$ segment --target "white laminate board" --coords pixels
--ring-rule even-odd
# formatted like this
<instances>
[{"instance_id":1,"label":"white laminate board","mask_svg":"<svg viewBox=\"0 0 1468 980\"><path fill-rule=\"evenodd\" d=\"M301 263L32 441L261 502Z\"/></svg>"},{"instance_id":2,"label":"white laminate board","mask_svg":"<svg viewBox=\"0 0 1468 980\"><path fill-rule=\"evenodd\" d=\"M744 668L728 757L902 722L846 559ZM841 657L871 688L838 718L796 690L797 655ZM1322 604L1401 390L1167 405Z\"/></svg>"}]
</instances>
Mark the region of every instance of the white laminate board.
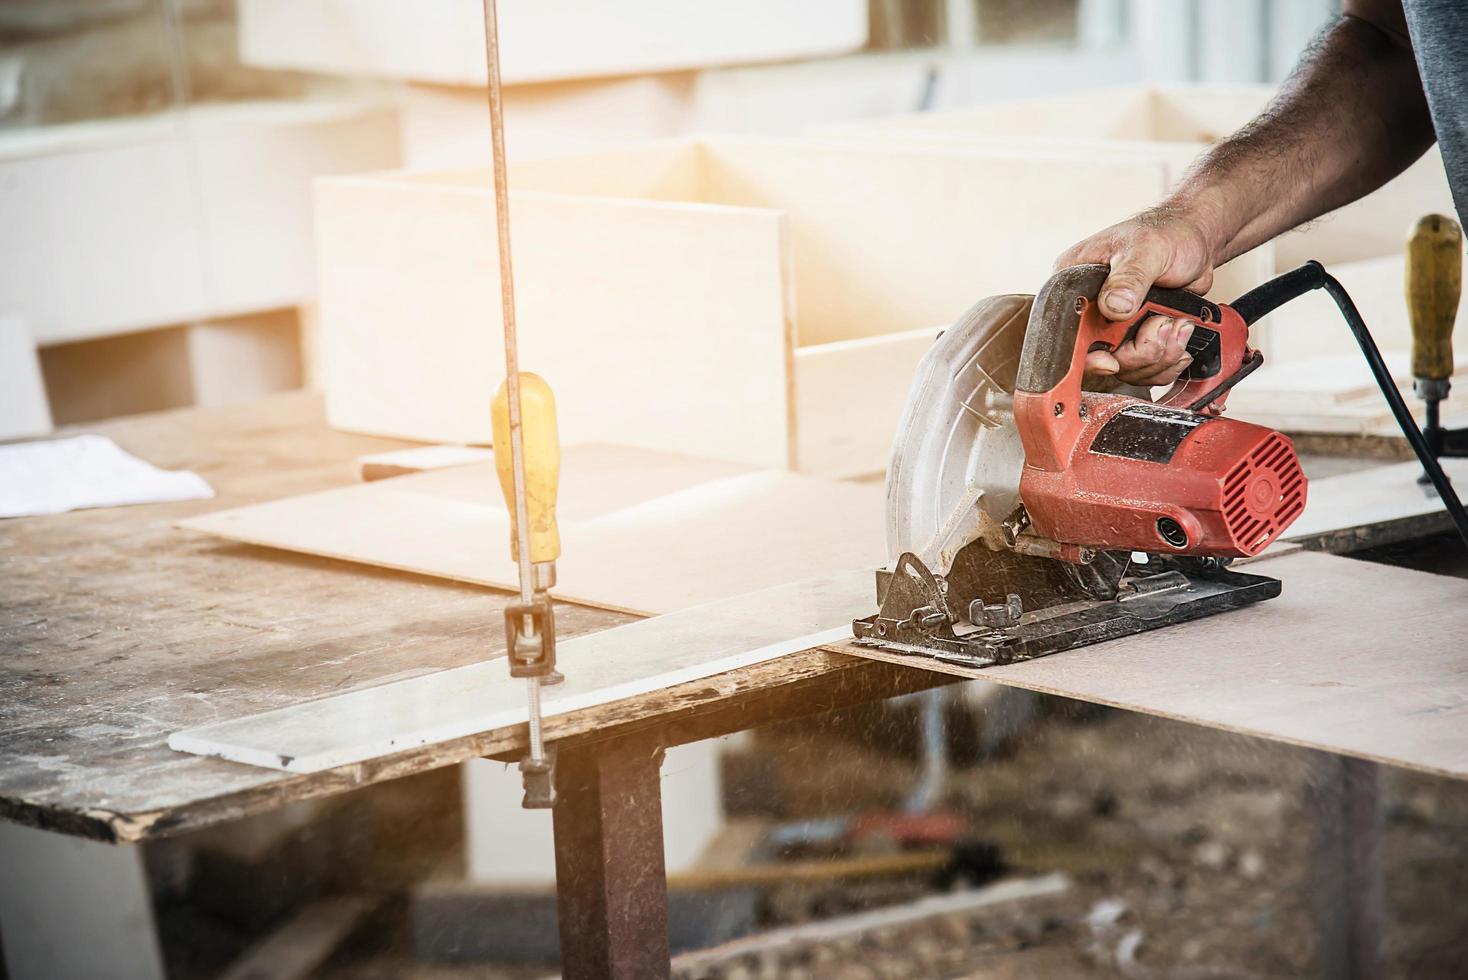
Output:
<instances>
[{"instance_id":1,"label":"white laminate board","mask_svg":"<svg viewBox=\"0 0 1468 980\"><path fill-rule=\"evenodd\" d=\"M849 636L851 618L864 614L872 601L873 580L870 568L860 568L691 608L559 643L557 664L567 680L543 690L543 715L550 718L766 661ZM313 772L384 756L417 747L526 723L525 685L511 678L502 658L175 733L168 740L172 749L292 772Z\"/></svg>"},{"instance_id":2,"label":"white laminate board","mask_svg":"<svg viewBox=\"0 0 1468 980\"><path fill-rule=\"evenodd\" d=\"M1445 511L1443 502L1431 489L1418 483L1417 479L1423 472L1421 464L1414 460L1310 481L1306 509L1285 533L1284 540L1298 540L1332 532L1414 518ZM1441 464L1460 495L1468 491L1468 459L1442 459ZM1468 650L1468 636L1463 646Z\"/></svg>"},{"instance_id":3,"label":"white laminate board","mask_svg":"<svg viewBox=\"0 0 1468 980\"><path fill-rule=\"evenodd\" d=\"M27 319L37 344L45 346L163 326L297 305L314 294L311 188L314 177L393 167L398 163L397 119L391 108L369 104L298 101L201 105L179 113L43 127L0 137L0 311Z\"/></svg>"},{"instance_id":4,"label":"white laminate board","mask_svg":"<svg viewBox=\"0 0 1468 980\"><path fill-rule=\"evenodd\" d=\"M589 445L568 447L563 454L558 513L563 548L555 595L563 600L641 613L666 612L844 568L877 566L885 562L882 483L845 483L625 447ZM245 542L499 587L514 589L518 573L509 555L509 521L492 464L470 464L274 501L189 519L179 526Z\"/></svg>"},{"instance_id":5,"label":"white laminate board","mask_svg":"<svg viewBox=\"0 0 1468 980\"><path fill-rule=\"evenodd\" d=\"M633 75L718 65L771 61L835 54L860 49L867 41L867 7L864 0L698 0L617 0L502 0L498 8L502 79L507 85L578 78ZM486 83L483 10L478 0L243 0L240 5L241 57L246 63L267 68L422 81L451 85L482 86Z\"/></svg>"},{"instance_id":6,"label":"white laminate board","mask_svg":"<svg viewBox=\"0 0 1468 980\"><path fill-rule=\"evenodd\" d=\"M1468 581L1316 552L1296 551L1253 564L1247 570L1282 580L1281 596L1199 620L1009 666L975 670L845 644L839 649L854 655L1005 684L1458 778L1468 774Z\"/></svg>"}]
</instances>

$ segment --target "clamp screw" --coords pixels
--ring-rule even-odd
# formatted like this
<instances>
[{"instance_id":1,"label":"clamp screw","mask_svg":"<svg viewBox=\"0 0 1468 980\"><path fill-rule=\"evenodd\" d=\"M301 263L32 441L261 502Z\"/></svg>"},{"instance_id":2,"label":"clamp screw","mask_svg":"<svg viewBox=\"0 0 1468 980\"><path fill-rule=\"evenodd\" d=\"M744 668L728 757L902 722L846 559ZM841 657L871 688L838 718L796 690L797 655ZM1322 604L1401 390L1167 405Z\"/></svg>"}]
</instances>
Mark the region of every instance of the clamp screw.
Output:
<instances>
[{"instance_id":1,"label":"clamp screw","mask_svg":"<svg viewBox=\"0 0 1468 980\"><path fill-rule=\"evenodd\" d=\"M1063 416L1064 412L1064 404L1060 402L1056 402L1053 407L1053 414L1057 417Z\"/></svg>"}]
</instances>

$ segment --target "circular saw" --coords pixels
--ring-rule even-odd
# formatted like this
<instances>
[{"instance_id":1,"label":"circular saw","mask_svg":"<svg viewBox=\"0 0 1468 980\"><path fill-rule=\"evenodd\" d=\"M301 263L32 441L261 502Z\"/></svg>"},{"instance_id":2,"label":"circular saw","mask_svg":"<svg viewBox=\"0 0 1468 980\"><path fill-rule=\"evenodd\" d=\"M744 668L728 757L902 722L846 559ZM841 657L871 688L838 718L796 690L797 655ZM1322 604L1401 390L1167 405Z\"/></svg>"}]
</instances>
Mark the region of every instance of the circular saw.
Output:
<instances>
[{"instance_id":1,"label":"circular saw","mask_svg":"<svg viewBox=\"0 0 1468 980\"><path fill-rule=\"evenodd\" d=\"M1291 440L1270 428L1221 416L1229 391L1264 360L1249 344L1248 325L1267 311L1261 303L1216 304L1185 290L1154 288L1130 322L1111 322L1095 302L1108 269L1084 264L1056 272L1037 296L1007 295L982 300L940 336L919 366L897 433L887 478L887 539L891 565L877 571L877 612L852 624L857 643L974 667L1010 663L1208 615L1279 595L1278 580L1229 570L1232 560L1259 554L1305 509L1307 483ZM1086 354L1121 347L1153 314L1186 319L1195 325L1187 346L1193 361L1171 389L1154 403L1147 390L1115 385L1106 391L1083 388Z\"/></svg>"}]
</instances>

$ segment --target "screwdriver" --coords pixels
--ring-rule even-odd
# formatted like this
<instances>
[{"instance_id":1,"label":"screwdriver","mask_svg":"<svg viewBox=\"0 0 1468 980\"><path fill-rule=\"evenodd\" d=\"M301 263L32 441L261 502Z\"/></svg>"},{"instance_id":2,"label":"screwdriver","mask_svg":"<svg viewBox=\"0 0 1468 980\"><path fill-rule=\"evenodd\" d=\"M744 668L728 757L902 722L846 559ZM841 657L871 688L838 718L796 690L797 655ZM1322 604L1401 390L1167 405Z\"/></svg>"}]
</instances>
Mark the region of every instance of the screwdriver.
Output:
<instances>
[{"instance_id":1,"label":"screwdriver","mask_svg":"<svg viewBox=\"0 0 1468 980\"><path fill-rule=\"evenodd\" d=\"M1462 231L1456 220L1432 213L1418 221L1409 234L1406 250L1405 287L1412 332L1412 367L1415 394L1426 402L1426 417L1423 435L1433 456L1459 455L1445 449L1446 433L1440 422L1440 404L1449 394L1454 366L1452 334L1461 293L1463 254ZM1420 482L1427 482L1425 473Z\"/></svg>"},{"instance_id":2,"label":"screwdriver","mask_svg":"<svg viewBox=\"0 0 1468 980\"><path fill-rule=\"evenodd\" d=\"M529 750L520 764L524 789L523 807L542 809L552 807L555 801L553 771L542 740L541 684L562 680L555 668L555 622L548 590L553 587L560 544L555 512L560 460L554 399L548 384L540 376L519 371L505 150L496 2L484 0L485 37L506 377L492 403L492 437L497 472L510 517L512 555L518 566L519 600L504 608L506 640L511 676L527 680Z\"/></svg>"}]
</instances>

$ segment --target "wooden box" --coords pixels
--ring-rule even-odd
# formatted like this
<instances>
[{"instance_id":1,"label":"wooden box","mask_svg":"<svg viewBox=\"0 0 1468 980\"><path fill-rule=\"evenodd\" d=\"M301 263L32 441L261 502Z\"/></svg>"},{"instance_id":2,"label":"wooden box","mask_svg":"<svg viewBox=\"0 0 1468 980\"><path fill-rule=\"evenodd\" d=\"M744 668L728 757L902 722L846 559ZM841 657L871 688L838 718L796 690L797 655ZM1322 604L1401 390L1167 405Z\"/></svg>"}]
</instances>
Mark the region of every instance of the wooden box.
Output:
<instances>
[{"instance_id":1,"label":"wooden box","mask_svg":"<svg viewBox=\"0 0 1468 980\"><path fill-rule=\"evenodd\" d=\"M399 166L396 114L390 106L357 102L269 101L196 106L183 112L44 127L0 137L0 283L0 312L24 317L40 347L157 327L277 309L308 301L313 293L312 180L317 176Z\"/></svg>"},{"instance_id":2,"label":"wooden box","mask_svg":"<svg viewBox=\"0 0 1468 980\"><path fill-rule=\"evenodd\" d=\"M1209 145L1235 132L1265 107L1275 91L1270 86L1174 86L1148 88L1126 87L977 108L912 115L825 127L815 131L823 137L849 140L861 145L897 143L937 148L974 147L1004 148L1015 152L1068 153L1085 160L1126 158L1158 160L1166 169L1169 186L1180 180L1189 164ZM1425 213L1453 214L1453 202L1439 154L1435 148L1397 178L1369 196L1260 247L1220 269L1212 296L1227 302L1262 281L1313 258L1331 267L1401 255L1407 230ZM1307 353L1347 354L1356 348L1333 308L1313 301L1275 313L1258 333L1258 341L1271 359L1290 358ZM1404 305L1379 318L1382 333L1399 338L1406 331Z\"/></svg>"},{"instance_id":3,"label":"wooden box","mask_svg":"<svg viewBox=\"0 0 1468 980\"><path fill-rule=\"evenodd\" d=\"M974 148L861 147L800 140L706 138L568 156L511 166L511 210L522 366L546 375L557 392L564 443L600 441L840 476L880 471L917 361L937 332L981 297L1038 289L1064 246L1154 200L1164 189L1166 172L1157 160L1091 160ZM487 442L488 402L504 373L492 194L487 172L332 177L317 183L324 374L329 419L336 427L428 441Z\"/></svg>"}]
</instances>

